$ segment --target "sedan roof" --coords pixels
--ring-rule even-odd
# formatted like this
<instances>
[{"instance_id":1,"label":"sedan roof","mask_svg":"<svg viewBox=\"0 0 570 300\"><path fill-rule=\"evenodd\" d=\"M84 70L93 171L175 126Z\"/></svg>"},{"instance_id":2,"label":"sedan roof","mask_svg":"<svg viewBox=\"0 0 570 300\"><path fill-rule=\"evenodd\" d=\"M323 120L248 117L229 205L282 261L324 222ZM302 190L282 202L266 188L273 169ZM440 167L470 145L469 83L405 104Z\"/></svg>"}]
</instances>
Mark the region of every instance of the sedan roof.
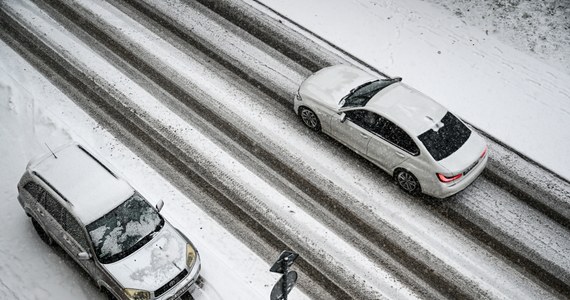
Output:
<instances>
[{"instance_id":1,"label":"sedan roof","mask_svg":"<svg viewBox=\"0 0 570 300\"><path fill-rule=\"evenodd\" d=\"M417 136L431 128L434 128L448 110L427 96L401 82L396 82L378 92L364 107L386 117L413 135Z\"/></svg>"},{"instance_id":2,"label":"sedan roof","mask_svg":"<svg viewBox=\"0 0 570 300\"><path fill-rule=\"evenodd\" d=\"M134 189L125 181L117 176L109 169L81 146L76 144L71 144L55 150L54 154L50 154L30 163L28 169L39 176L68 202L68 206L84 224L88 224L102 216L123 202L134 193Z\"/></svg>"}]
</instances>

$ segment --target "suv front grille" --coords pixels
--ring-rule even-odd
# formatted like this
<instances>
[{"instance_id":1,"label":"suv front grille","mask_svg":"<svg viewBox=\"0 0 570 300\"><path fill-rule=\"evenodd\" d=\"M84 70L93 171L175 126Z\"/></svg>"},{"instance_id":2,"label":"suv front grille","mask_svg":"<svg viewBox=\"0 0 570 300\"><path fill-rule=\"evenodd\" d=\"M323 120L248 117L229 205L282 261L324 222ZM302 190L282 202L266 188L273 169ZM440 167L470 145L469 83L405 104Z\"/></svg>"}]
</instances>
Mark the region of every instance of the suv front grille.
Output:
<instances>
[{"instance_id":1,"label":"suv front grille","mask_svg":"<svg viewBox=\"0 0 570 300\"><path fill-rule=\"evenodd\" d=\"M181 280L188 275L188 271L185 269L174 278L158 289L154 292L154 297L158 297L166 292L176 285Z\"/></svg>"}]
</instances>

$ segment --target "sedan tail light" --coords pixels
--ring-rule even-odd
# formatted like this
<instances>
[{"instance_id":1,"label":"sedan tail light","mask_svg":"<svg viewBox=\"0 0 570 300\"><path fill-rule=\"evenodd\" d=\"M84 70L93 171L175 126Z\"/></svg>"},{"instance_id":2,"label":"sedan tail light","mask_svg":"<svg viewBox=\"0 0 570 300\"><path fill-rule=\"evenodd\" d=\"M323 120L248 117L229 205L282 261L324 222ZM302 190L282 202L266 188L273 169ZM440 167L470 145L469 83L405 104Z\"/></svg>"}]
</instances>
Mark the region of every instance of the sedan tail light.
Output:
<instances>
[{"instance_id":1,"label":"sedan tail light","mask_svg":"<svg viewBox=\"0 0 570 300\"><path fill-rule=\"evenodd\" d=\"M462 177L463 174L462 173L455 175L449 177L444 175L440 173L437 173L437 175L438 179L442 182L447 183L454 181Z\"/></svg>"},{"instance_id":2,"label":"sedan tail light","mask_svg":"<svg viewBox=\"0 0 570 300\"><path fill-rule=\"evenodd\" d=\"M481 158L482 158L486 155L488 148L488 146L486 145L480 157Z\"/></svg>"}]
</instances>

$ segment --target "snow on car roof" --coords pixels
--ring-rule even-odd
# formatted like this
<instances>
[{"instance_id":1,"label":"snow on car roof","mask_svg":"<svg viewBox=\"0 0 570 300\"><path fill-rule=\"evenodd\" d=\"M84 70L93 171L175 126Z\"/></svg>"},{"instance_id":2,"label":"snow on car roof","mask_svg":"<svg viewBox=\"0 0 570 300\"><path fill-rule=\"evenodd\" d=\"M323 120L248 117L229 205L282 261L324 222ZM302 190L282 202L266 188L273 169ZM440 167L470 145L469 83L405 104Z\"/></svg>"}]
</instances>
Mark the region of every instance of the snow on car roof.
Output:
<instances>
[{"instance_id":1,"label":"snow on car roof","mask_svg":"<svg viewBox=\"0 0 570 300\"><path fill-rule=\"evenodd\" d=\"M117 177L81 146L76 144L70 144L54 151L55 155L49 154L30 164L30 170L36 173L70 203L69 207L84 224L89 224L123 202L134 193L134 189L125 181Z\"/></svg>"},{"instance_id":2,"label":"snow on car roof","mask_svg":"<svg viewBox=\"0 0 570 300\"><path fill-rule=\"evenodd\" d=\"M390 85L379 92L366 104L366 108L383 115L413 135L418 136L429 129L434 127L443 117L446 113L447 109L429 97L403 83L399 82Z\"/></svg>"}]
</instances>

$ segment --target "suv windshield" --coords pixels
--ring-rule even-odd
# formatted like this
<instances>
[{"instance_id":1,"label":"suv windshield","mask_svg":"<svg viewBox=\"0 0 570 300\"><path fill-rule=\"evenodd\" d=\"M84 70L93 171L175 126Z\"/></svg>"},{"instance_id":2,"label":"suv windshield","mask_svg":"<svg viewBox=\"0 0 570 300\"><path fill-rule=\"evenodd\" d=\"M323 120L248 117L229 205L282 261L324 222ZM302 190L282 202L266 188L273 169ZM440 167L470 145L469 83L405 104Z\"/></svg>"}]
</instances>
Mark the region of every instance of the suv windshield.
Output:
<instances>
[{"instance_id":1,"label":"suv windshield","mask_svg":"<svg viewBox=\"0 0 570 300\"><path fill-rule=\"evenodd\" d=\"M435 131L431 129L418 136L419 140L423 143L428 151L437 162L449 156L459 149L467 140L470 137L471 131L467 126L451 113L447 111L447 114L442 118L441 123L443 123L443 127L439 128L439 130Z\"/></svg>"},{"instance_id":2,"label":"suv windshield","mask_svg":"<svg viewBox=\"0 0 570 300\"><path fill-rule=\"evenodd\" d=\"M342 99L340 103L341 107L361 107L365 105L369 100L381 90L386 87L393 83L402 80L399 78L393 78L395 79L379 80L371 81L359 86L351 91L347 96Z\"/></svg>"},{"instance_id":3,"label":"suv windshield","mask_svg":"<svg viewBox=\"0 0 570 300\"><path fill-rule=\"evenodd\" d=\"M155 232L158 232L164 224L164 220L151 205L146 202L142 196L136 193L117 207L99 219L86 226L93 244L96 255L101 263L110 263L115 262L129 255L151 240Z\"/></svg>"}]
</instances>

